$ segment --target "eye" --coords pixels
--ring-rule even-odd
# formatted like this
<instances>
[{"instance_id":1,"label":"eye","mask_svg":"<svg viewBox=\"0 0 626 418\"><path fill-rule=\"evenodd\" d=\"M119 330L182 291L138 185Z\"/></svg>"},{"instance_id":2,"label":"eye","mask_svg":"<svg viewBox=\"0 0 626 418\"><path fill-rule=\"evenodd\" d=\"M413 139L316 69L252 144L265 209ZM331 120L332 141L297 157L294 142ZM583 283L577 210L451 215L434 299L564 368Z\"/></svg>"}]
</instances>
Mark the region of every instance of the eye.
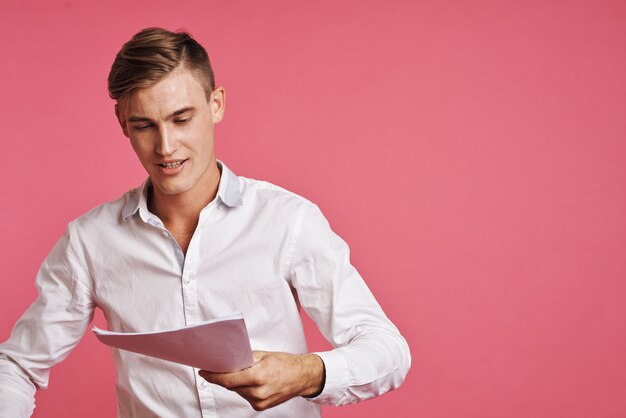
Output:
<instances>
[{"instance_id":1,"label":"eye","mask_svg":"<svg viewBox=\"0 0 626 418\"><path fill-rule=\"evenodd\" d=\"M176 118L174 121L176 124L183 125L187 123L191 120L191 117L186 117L188 118Z\"/></svg>"},{"instance_id":2,"label":"eye","mask_svg":"<svg viewBox=\"0 0 626 418\"><path fill-rule=\"evenodd\" d=\"M132 129L136 131L142 131L147 129L151 127L153 125L149 124L142 124L140 125L133 125Z\"/></svg>"}]
</instances>

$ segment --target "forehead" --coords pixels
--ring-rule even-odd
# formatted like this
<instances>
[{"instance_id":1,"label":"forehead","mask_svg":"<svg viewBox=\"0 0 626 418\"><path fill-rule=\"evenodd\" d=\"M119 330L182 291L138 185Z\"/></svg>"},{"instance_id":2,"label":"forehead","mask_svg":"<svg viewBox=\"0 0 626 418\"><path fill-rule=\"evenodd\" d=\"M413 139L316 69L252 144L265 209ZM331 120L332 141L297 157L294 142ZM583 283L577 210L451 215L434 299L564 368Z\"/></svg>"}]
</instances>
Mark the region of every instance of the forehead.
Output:
<instances>
[{"instance_id":1,"label":"forehead","mask_svg":"<svg viewBox=\"0 0 626 418\"><path fill-rule=\"evenodd\" d=\"M206 96L202 85L197 79L193 72L183 67L179 67L153 85L149 87L138 89L128 98L127 107L127 115L151 117L156 118L168 115L175 111L185 107L200 107L203 103L206 104Z\"/></svg>"}]
</instances>

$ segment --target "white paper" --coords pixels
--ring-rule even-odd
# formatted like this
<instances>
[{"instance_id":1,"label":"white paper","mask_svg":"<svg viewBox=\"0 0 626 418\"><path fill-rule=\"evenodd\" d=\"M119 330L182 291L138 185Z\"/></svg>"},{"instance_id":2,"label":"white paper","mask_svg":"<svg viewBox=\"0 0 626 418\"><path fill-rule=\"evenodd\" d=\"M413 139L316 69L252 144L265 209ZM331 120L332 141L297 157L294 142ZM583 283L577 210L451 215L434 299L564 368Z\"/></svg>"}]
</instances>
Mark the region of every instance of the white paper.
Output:
<instances>
[{"instance_id":1,"label":"white paper","mask_svg":"<svg viewBox=\"0 0 626 418\"><path fill-rule=\"evenodd\" d=\"M103 330L94 327L93 331L98 339L103 343L109 346L183 364L212 372L233 372L252 366L254 362L245 322L242 314L238 312L228 316L180 328L160 331L137 333L122 333Z\"/></svg>"}]
</instances>

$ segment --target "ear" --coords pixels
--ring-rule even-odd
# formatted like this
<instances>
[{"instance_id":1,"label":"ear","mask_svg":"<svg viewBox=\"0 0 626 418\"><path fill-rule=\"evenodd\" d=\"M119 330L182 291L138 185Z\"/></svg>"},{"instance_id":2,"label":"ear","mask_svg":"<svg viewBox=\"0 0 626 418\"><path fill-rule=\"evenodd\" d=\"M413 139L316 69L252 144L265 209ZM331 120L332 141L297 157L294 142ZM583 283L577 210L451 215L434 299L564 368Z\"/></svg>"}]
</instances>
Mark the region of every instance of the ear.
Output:
<instances>
[{"instance_id":1,"label":"ear","mask_svg":"<svg viewBox=\"0 0 626 418\"><path fill-rule=\"evenodd\" d=\"M120 107L119 103L115 105L115 114L121 127L123 132L126 137L129 137L126 121L125 117Z\"/></svg>"},{"instance_id":2,"label":"ear","mask_svg":"<svg viewBox=\"0 0 626 418\"><path fill-rule=\"evenodd\" d=\"M213 90L212 95L211 93L210 103L213 120L213 123L219 123L223 118L225 109L226 95L224 87L219 86Z\"/></svg>"}]
</instances>

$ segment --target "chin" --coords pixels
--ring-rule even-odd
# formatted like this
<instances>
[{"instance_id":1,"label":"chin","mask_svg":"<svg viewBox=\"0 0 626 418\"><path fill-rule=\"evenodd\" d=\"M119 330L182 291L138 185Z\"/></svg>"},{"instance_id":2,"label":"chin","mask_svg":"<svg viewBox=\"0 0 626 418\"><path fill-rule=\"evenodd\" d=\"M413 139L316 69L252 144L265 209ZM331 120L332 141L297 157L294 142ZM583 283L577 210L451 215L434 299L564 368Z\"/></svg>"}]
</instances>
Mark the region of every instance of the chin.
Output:
<instances>
[{"instance_id":1,"label":"chin","mask_svg":"<svg viewBox=\"0 0 626 418\"><path fill-rule=\"evenodd\" d=\"M173 196L182 194L188 191L188 189L187 188L177 187L172 187L168 188L161 188L160 190L164 195Z\"/></svg>"},{"instance_id":2,"label":"chin","mask_svg":"<svg viewBox=\"0 0 626 418\"><path fill-rule=\"evenodd\" d=\"M158 183L153 181L153 187L157 188L162 194L171 196L180 194L184 193L190 189L182 184L166 184L172 182L162 183Z\"/></svg>"}]
</instances>

